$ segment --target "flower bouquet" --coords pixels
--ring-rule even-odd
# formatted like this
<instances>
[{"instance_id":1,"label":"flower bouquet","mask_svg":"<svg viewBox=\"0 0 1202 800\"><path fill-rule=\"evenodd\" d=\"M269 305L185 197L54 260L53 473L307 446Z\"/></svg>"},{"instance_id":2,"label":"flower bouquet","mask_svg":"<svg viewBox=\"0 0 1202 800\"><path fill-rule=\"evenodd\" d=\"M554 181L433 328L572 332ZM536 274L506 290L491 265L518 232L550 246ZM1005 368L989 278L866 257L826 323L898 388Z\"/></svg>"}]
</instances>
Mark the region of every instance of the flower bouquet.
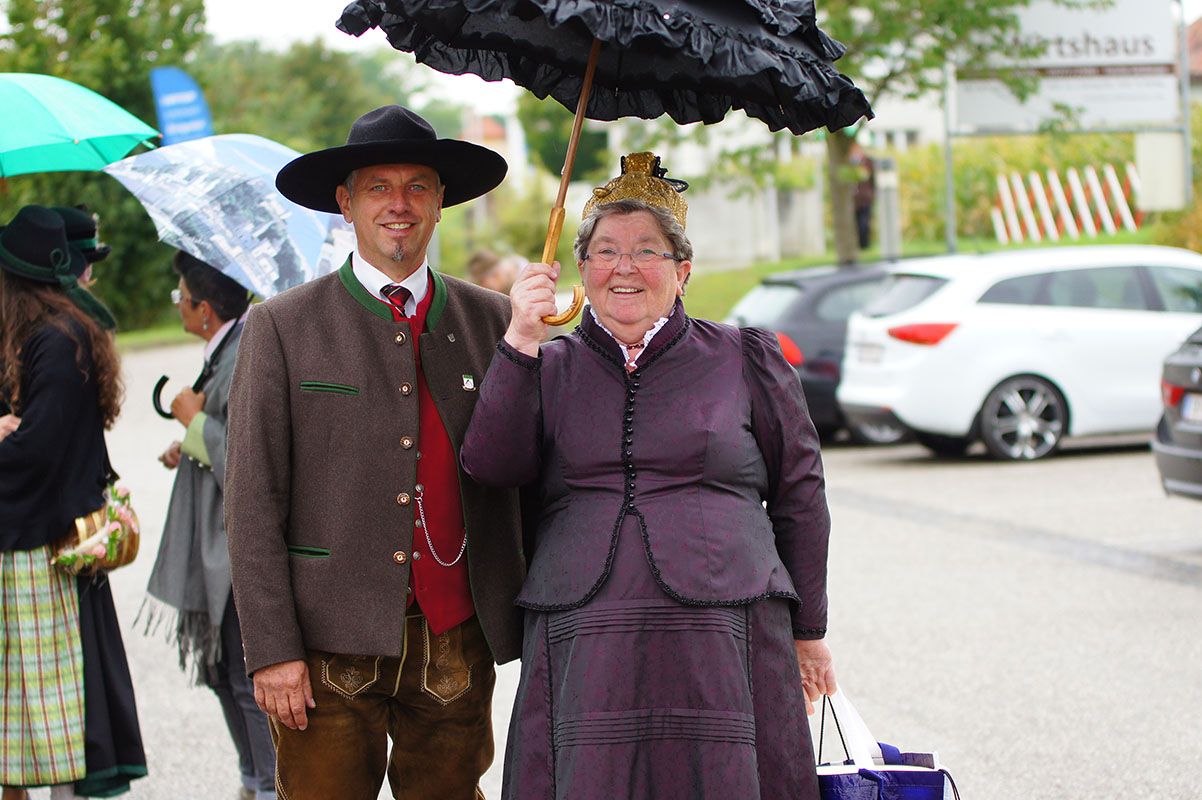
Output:
<instances>
[{"instance_id":1,"label":"flower bouquet","mask_svg":"<svg viewBox=\"0 0 1202 800\"><path fill-rule=\"evenodd\" d=\"M111 570L131 563L137 555L140 542L140 529L137 516L131 505L129 489L111 483L105 490L105 504L97 510L75 520L74 529L53 559L55 566L71 574L90 575L102 570Z\"/></svg>"}]
</instances>

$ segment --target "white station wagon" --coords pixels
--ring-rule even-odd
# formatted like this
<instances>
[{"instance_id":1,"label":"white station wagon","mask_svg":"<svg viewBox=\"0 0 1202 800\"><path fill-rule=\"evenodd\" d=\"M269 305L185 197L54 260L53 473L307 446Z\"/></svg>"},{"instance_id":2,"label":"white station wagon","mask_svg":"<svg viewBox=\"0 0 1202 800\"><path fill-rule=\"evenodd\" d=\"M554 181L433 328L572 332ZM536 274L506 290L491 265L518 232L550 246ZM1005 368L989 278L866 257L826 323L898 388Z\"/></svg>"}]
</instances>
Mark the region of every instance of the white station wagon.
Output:
<instances>
[{"instance_id":1,"label":"white station wagon","mask_svg":"<svg viewBox=\"0 0 1202 800\"><path fill-rule=\"evenodd\" d=\"M894 266L879 295L851 316L838 399L849 422L901 424L929 449L942 455L958 455L979 438L993 457L1017 460L1038 459L1055 451L1064 437L1153 431L1161 412L1160 371L1165 357L1202 324L1202 254L1167 247L1117 245L1034 249L984 255L955 255L902 262Z\"/></svg>"}]
</instances>

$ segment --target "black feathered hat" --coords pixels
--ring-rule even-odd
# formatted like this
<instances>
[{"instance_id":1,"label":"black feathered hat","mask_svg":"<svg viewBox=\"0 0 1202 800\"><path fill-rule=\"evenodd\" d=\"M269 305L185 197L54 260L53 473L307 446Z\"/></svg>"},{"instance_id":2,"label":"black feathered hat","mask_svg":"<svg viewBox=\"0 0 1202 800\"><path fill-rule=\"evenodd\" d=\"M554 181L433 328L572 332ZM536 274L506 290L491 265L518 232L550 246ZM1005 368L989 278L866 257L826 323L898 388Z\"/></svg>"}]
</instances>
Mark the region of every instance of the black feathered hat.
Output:
<instances>
[{"instance_id":1,"label":"black feathered hat","mask_svg":"<svg viewBox=\"0 0 1202 800\"><path fill-rule=\"evenodd\" d=\"M52 207L51 210L58 214L63 220L69 245L80 251L88 264L96 263L105 259L111 253L111 247L98 241L98 226L96 216L88 210L86 206L76 206L74 207Z\"/></svg>"},{"instance_id":2,"label":"black feathered hat","mask_svg":"<svg viewBox=\"0 0 1202 800\"><path fill-rule=\"evenodd\" d=\"M277 175L276 186L285 197L305 207L329 213L341 213L336 200L336 189L353 170L383 164L421 164L436 170L445 189L443 207L449 207L483 195L500 184L508 169L503 157L490 149L459 140L439 139L432 126L417 114L400 106L392 105L378 108L362 116L353 123L345 145L303 155L285 165Z\"/></svg>"}]
</instances>

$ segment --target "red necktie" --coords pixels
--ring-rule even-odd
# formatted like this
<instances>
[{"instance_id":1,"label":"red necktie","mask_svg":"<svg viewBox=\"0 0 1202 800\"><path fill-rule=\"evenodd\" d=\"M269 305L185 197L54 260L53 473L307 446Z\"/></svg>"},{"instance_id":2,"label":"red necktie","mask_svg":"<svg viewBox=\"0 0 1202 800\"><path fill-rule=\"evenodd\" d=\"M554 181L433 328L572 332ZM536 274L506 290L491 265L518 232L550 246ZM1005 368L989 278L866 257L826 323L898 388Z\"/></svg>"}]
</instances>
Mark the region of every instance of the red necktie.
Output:
<instances>
[{"instance_id":1,"label":"red necktie","mask_svg":"<svg viewBox=\"0 0 1202 800\"><path fill-rule=\"evenodd\" d=\"M406 288L399 284L387 284L381 289L381 293L387 302L395 308L402 318L408 316L405 307L406 303L411 297L411 292Z\"/></svg>"}]
</instances>

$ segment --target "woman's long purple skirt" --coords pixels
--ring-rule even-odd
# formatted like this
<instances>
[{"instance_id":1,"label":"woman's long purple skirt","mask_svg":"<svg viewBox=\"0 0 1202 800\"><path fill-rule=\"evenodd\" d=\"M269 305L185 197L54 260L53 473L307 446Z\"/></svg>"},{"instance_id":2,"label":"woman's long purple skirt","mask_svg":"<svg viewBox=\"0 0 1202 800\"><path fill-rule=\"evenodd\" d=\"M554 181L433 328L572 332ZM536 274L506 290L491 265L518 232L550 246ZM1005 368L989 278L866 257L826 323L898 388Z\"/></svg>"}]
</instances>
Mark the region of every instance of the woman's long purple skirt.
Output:
<instances>
[{"instance_id":1,"label":"woman's long purple skirt","mask_svg":"<svg viewBox=\"0 0 1202 800\"><path fill-rule=\"evenodd\" d=\"M559 612L527 612L521 678L508 738L503 796L511 800L638 800L728 798L776 800L818 800L818 790L787 602L776 598L738 607L688 607L667 596L652 576L636 517L625 517L611 571L598 593L582 608Z\"/></svg>"}]
</instances>

